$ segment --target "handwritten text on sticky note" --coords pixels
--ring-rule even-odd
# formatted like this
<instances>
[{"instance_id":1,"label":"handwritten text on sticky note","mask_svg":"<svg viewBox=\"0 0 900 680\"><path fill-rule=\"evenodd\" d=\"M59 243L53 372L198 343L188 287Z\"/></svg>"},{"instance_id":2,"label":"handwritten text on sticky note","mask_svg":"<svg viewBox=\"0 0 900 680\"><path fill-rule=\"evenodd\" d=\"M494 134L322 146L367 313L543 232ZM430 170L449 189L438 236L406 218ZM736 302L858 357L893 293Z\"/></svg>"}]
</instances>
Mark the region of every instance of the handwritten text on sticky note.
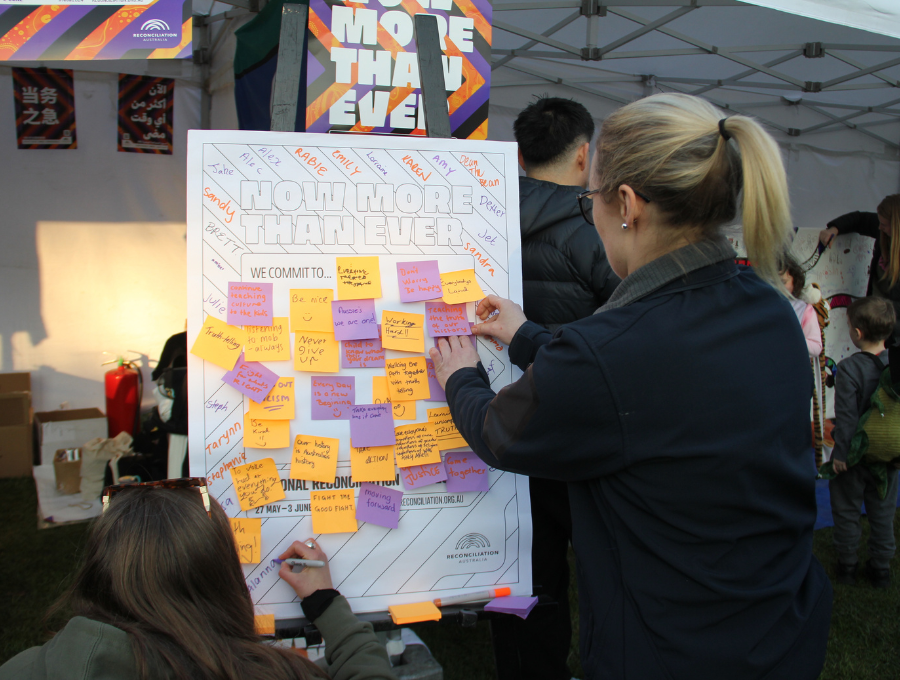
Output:
<instances>
[{"instance_id":1,"label":"handwritten text on sticky note","mask_svg":"<svg viewBox=\"0 0 900 680\"><path fill-rule=\"evenodd\" d=\"M332 313L335 337L338 341L368 339L377 339L379 335L374 300L364 300L338 301L332 302Z\"/></svg>"},{"instance_id":2,"label":"handwritten text on sticky note","mask_svg":"<svg viewBox=\"0 0 900 680\"><path fill-rule=\"evenodd\" d=\"M295 437L291 462L290 479L300 479L331 483L335 481L339 443L339 439L301 435Z\"/></svg>"},{"instance_id":3,"label":"handwritten text on sticky note","mask_svg":"<svg viewBox=\"0 0 900 680\"><path fill-rule=\"evenodd\" d=\"M244 447L249 448L282 448L290 446L290 422L286 420L265 420L253 419L249 412L245 416Z\"/></svg>"},{"instance_id":4,"label":"handwritten text on sticky note","mask_svg":"<svg viewBox=\"0 0 900 680\"><path fill-rule=\"evenodd\" d=\"M395 420L416 420L417 404L415 400L402 400L395 401L391 398L389 389L387 376L373 376L373 403L377 404L384 403L388 403L392 405L393 416Z\"/></svg>"},{"instance_id":5,"label":"handwritten text on sticky note","mask_svg":"<svg viewBox=\"0 0 900 680\"><path fill-rule=\"evenodd\" d=\"M341 368L364 368L385 367L385 353L380 339L364 339L366 340L345 341L341 343Z\"/></svg>"},{"instance_id":6,"label":"handwritten text on sticky note","mask_svg":"<svg viewBox=\"0 0 900 680\"><path fill-rule=\"evenodd\" d=\"M351 406L355 405L355 376L342 376L338 377L326 376L312 376L311 381L311 419L316 420L350 420Z\"/></svg>"},{"instance_id":7,"label":"handwritten text on sticky note","mask_svg":"<svg viewBox=\"0 0 900 680\"><path fill-rule=\"evenodd\" d=\"M253 361L290 361L290 339L288 329L288 317L274 317L271 326L244 325L244 329L247 336L244 350L246 359Z\"/></svg>"},{"instance_id":8,"label":"handwritten text on sticky note","mask_svg":"<svg viewBox=\"0 0 900 680\"><path fill-rule=\"evenodd\" d=\"M390 404L366 404L351 407L350 429L351 445L357 447L394 445L395 439L392 410Z\"/></svg>"},{"instance_id":9,"label":"handwritten text on sticky note","mask_svg":"<svg viewBox=\"0 0 900 680\"><path fill-rule=\"evenodd\" d=\"M251 401L248 413L253 419L270 420L291 420L295 418L295 400L294 377L279 377L276 383L267 396L260 402Z\"/></svg>"},{"instance_id":10,"label":"handwritten text on sticky note","mask_svg":"<svg viewBox=\"0 0 900 680\"><path fill-rule=\"evenodd\" d=\"M245 511L271 503L285 498L278 471L272 458L267 458L232 468L230 470L235 490L241 509Z\"/></svg>"},{"instance_id":11,"label":"handwritten text on sticky note","mask_svg":"<svg viewBox=\"0 0 900 680\"><path fill-rule=\"evenodd\" d=\"M471 330L468 318L467 307L465 303L455 304L450 304L440 301L435 302L426 302L426 327L430 337L469 335Z\"/></svg>"},{"instance_id":12,"label":"handwritten text on sticky note","mask_svg":"<svg viewBox=\"0 0 900 680\"><path fill-rule=\"evenodd\" d=\"M313 533L317 534L357 532L358 527L355 512L355 506L354 491L350 490L320 491L310 491L310 498Z\"/></svg>"},{"instance_id":13,"label":"handwritten text on sticky note","mask_svg":"<svg viewBox=\"0 0 900 680\"><path fill-rule=\"evenodd\" d=\"M339 342L334 339L333 333L324 333L308 331L299 331L294 334L294 367L296 371L311 372L339 372L340 347Z\"/></svg>"},{"instance_id":14,"label":"handwritten text on sticky note","mask_svg":"<svg viewBox=\"0 0 900 680\"><path fill-rule=\"evenodd\" d=\"M382 310L382 343L384 348L410 352L424 353L424 315L386 310Z\"/></svg>"},{"instance_id":15,"label":"handwritten text on sticky note","mask_svg":"<svg viewBox=\"0 0 900 680\"><path fill-rule=\"evenodd\" d=\"M229 325L213 316L208 315L190 351L197 356L229 371L232 370L240 355L247 336L243 329Z\"/></svg>"},{"instance_id":16,"label":"handwritten text on sticky note","mask_svg":"<svg viewBox=\"0 0 900 680\"><path fill-rule=\"evenodd\" d=\"M396 441L395 446L395 456L398 467L402 468L429 463L437 463L441 462L437 441L433 433L433 429L431 423L418 423L410 425L399 426L395 428Z\"/></svg>"},{"instance_id":17,"label":"handwritten text on sticky note","mask_svg":"<svg viewBox=\"0 0 900 680\"><path fill-rule=\"evenodd\" d=\"M245 360L242 355L235 364L234 368L223 376L222 381L234 388L254 401L261 402L269 393L278 381L278 375L261 363Z\"/></svg>"},{"instance_id":18,"label":"handwritten text on sticky note","mask_svg":"<svg viewBox=\"0 0 900 680\"><path fill-rule=\"evenodd\" d=\"M295 332L300 331L333 332L333 327L331 311L331 303L335 297L332 289L290 289L290 331Z\"/></svg>"},{"instance_id":19,"label":"handwritten text on sticky note","mask_svg":"<svg viewBox=\"0 0 900 680\"><path fill-rule=\"evenodd\" d=\"M447 492L484 491L489 491L488 466L471 451L463 451L459 452L447 452L444 463L447 474Z\"/></svg>"},{"instance_id":20,"label":"handwritten text on sticky note","mask_svg":"<svg viewBox=\"0 0 900 680\"><path fill-rule=\"evenodd\" d=\"M356 516L357 520L374 524L392 529L398 528L399 518L403 493L400 491L369 483L364 483L359 488L359 498L357 504Z\"/></svg>"},{"instance_id":21,"label":"handwritten text on sticky note","mask_svg":"<svg viewBox=\"0 0 900 680\"><path fill-rule=\"evenodd\" d=\"M444 450L467 446L467 443L458 430L453 420L449 407L428 409L427 413L429 422L433 424L434 428L434 433L437 439L439 450Z\"/></svg>"},{"instance_id":22,"label":"handwritten text on sticky note","mask_svg":"<svg viewBox=\"0 0 900 680\"><path fill-rule=\"evenodd\" d=\"M403 485L406 490L410 490L448 480L447 474L443 463L439 461L438 462L412 466L400 469L400 475Z\"/></svg>"},{"instance_id":23,"label":"handwritten text on sticky note","mask_svg":"<svg viewBox=\"0 0 900 680\"><path fill-rule=\"evenodd\" d=\"M474 269L469 269L440 274L441 278L443 293L442 299L447 303L454 304L481 300L485 295L477 281Z\"/></svg>"},{"instance_id":24,"label":"handwritten text on sticky note","mask_svg":"<svg viewBox=\"0 0 900 680\"><path fill-rule=\"evenodd\" d=\"M379 257L337 257L336 262L337 286L337 296L339 300L372 299L381 297L381 286Z\"/></svg>"},{"instance_id":25,"label":"handwritten text on sticky note","mask_svg":"<svg viewBox=\"0 0 900 680\"><path fill-rule=\"evenodd\" d=\"M259 563L261 554L261 518L229 518L235 540L240 562L244 564L254 564Z\"/></svg>"},{"instance_id":26,"label":"handwritten text on sticky note","mask_svg":"<svg viewBox=\"0 0 900 680\"><path fill-rule=\"evenodd\" d=\"M442 294L439 268L436 260L427 260L429 261L397 262L397 270L400 298L401 302L412 302L440 298Z\"/></svg>"},{"instance_id":27,"label":"handwritten text on sticky note","mask_svg":"<svg viewBox=\"0 0 900 680\"><path fill-rule=\"evenodd\" d=\"M394 456L394 446L360 447L351 447L350 451L351 465L351 475L354 482L365 482L390 481L395 479Z\"/></svg>"},{"instance_id":28,"label":"handwritten text on sticky note","mask_svg":"<svg viewBox=\"0 0 900 680\"><path fill-rule=\"evenodd\" d=\"M430 396L429 382L427 376L427 366L425 356L387 360L385 366L390 394L392 401L404 401L426 399Z\"/></svg>"},{"instance_id":29,"label":"handwritten text on sticky note","mask_svg":"<svg viewBox=\"0 0 900 680\"><path fill-rule=\"evenodd\" d=\"M228 303L227 322L232 325L246 325L271 326L273 319L272 309L273 305L272 297L273 283L243 282L228 282Z\"/></svg>"}]
</instances>

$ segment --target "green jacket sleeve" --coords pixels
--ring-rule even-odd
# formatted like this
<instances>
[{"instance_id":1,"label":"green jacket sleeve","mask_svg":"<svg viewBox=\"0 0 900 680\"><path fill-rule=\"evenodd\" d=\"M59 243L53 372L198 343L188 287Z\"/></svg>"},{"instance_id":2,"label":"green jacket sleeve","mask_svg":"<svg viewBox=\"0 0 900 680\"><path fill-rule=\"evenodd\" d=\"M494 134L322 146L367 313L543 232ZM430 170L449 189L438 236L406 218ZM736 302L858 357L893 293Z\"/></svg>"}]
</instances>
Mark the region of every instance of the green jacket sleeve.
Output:
<instances>
[{"instance_id":1,"label":"green jacket sleeve","mask_svg":"<svg viewBox=\"0 0 900 680\"><path fill-rule=\"evenodd\" d=\"M352 612L346 598L339 596L333 600L324 613L315 620L315 624L321 633L325 642L328 671L333 680L365 680L376 679L397 680L384 647L377 638L370 623L360 621Z\"/></svg>"}]
</instances>

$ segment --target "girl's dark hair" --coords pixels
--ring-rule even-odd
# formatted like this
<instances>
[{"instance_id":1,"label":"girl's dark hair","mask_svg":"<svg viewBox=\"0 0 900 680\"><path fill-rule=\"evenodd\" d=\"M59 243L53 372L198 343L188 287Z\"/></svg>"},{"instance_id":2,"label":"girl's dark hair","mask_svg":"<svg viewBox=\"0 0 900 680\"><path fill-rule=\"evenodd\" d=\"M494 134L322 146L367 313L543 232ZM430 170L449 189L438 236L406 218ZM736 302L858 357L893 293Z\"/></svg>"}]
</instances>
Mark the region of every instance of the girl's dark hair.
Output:
<instances>
[{"instance_id":1,"label":"girl's dark hair","mask_svg":"<svg viewBox=\"0 0 900 680\"><path fill-rule=\"evenodd\" d=\"M892 302L884 298L874 297L865 297L853 301L847 310L848 320L851 328L856 328L861 331L865 340L869 342L878 342L891 337L896 321L896 313Z\"/></svg>"},{"instance_id":2,"label":"girl's dark hair","mask_svg":"<svg viewBox=\"0 0 900 680\"><path fill-rule=\"evenodd\" d=\"M799 298L801 292L806 285L805 272L796 260L790 254L786 253L783 256L780 271L781 274L786 273L793 279L793 289L792 294L795 298Z\"/></svg>"},{"instance_id":3,"label":"girl's dark hair","mask_svg":"<svg viewBox=\"0 0 900 680\"><path fill-rule=\"evenodd\" d=\"M262 644L254 629L254 608L244 580L228 518L213 498L208 516L197 489L134 488L114 495L107 511L95 522L88 539L85 559L67 596L75 614L112 625L129 634L142 680L292 680L328 676L309 661L289 651Z\"/></svg>"}]
</instances>

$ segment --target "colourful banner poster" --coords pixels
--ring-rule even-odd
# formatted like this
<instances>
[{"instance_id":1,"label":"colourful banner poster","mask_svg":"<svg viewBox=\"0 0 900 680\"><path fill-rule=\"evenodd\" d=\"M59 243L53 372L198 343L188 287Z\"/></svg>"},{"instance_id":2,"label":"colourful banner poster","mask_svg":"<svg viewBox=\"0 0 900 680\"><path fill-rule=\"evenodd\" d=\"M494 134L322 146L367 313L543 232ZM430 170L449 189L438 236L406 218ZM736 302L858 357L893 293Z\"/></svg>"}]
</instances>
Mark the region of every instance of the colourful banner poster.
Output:
<instances>
[{"instance_id":1,"label":"colourful banner poster","mask_svg":"<svg viewBox=\"0 0 900 680\"><path fill-rule=\"evenodd\" d=\"M161 59L188 58L192 56L192 29L191 0L156 0L145 4L106 4L0 5L0 61L102 60L107 59Z\"/></svg>"},{"instance_id":2,"label":"colourful banner poster","mask_svg":"<svg viewBox=\"0 0 900 680\"><path fill-rule=\"evenodd\" d=\"M173 151L173 135L174 79L119 74L118 139L118 151L125 152L166 154L171 155Z\"/></svg>"},{"instance_id":3,"label":"colourful banner poster","mask_svg":"<svg viewBox=\"0 0 900 680\"><path fill-rule=\"evenodd\" d=\"M350 131L425 135L425 128L413 20L415 13L429 13L437 16L443 52L442 60L453 137L482 140L487 138L489 93L491 72L490 62L492 8L489 0L427 0L400 4L395 0L371 0L364 5L350 0L310 0L308 48L306 132Z\"/></svg>"},{"instance_id":4,"label":"colourful banner poster","mask_svg":"<svg viewBox=\"0 0 900 680\"><path fill-rule=\"evenodd\" d=\"M73 77L72 70L38 68L12 68L13 77L18 149L73 149L77 148Z\"/></svg>"}]
</instances>

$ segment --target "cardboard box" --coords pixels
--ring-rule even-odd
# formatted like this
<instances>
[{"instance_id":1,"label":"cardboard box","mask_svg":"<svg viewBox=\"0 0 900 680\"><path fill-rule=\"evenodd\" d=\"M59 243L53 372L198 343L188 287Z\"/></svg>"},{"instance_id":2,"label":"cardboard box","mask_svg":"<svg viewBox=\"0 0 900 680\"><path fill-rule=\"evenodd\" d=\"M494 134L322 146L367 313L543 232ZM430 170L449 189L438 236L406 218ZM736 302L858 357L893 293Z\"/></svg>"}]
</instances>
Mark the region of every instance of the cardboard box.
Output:
<instances>
[{"instance_id":1,"label":"cardboard box","mask_svg":"<svg viewBox=\"0 0 900 680\"><path fill-rule=\"evenodd\" d=\"M54 473L57 491L62 494L75 494L80 492L80 477L81 469L80 448L78 451L79 458L76 460L67 460L67 449L58 449L53 460Z\"/></svg>"},{"instance_id":2,"label":"cardboard box","mask_svg":"<svg viewBox=\"0 0 900 680\"><path fill-rule=\"evenodd\" d=\"M79 448L92 439L99 437L106 438L108 433L106 416L97 408L88 408L34 413L35 428L40 456L39 464L48 465L53 463L55 453L57 449L72 448Z\"/></svg>"},{"instance_id":3,"label":"cardboard box","mask_svg":"<svg viewBox=\"0 0 900 680\"><path fill-rule=\"evenodd\" d=\"M31 474L33 456L32 452L31 389L29 372L0 374L0 478L26 476Z\"/></svg>"}]
</instances>

